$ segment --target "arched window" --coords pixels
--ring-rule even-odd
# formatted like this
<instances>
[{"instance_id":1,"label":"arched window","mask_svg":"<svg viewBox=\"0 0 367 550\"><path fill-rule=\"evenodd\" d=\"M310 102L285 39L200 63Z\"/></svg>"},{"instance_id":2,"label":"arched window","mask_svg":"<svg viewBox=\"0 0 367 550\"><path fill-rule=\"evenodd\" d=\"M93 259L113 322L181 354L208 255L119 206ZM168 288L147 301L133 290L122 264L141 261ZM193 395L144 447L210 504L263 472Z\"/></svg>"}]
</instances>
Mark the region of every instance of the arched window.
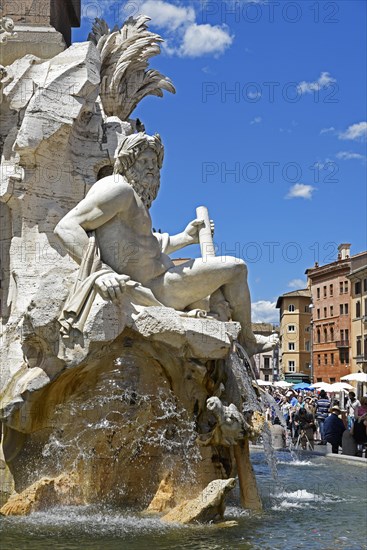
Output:
<instances>
[{"instance_id":1,"label":"arched window","mask_svg":"<svg viewBox=\"0 0 367 550\"><path fill-rule=\"evenodd\" d=\"M332 326L330 329L330 341L334 341L334 330Z\"/></svg>"},{"instance_id":2,"label":"arched window","mask_svg":"<svg viewBox=\"0 0 367 550\"><path fill-rule=\"evenodd\" d=\"M292 304L291 303L288 307L288 311L290 312L294 312L295 310L295 306Z\"/></svg>"},{"instance_id":3,"label":"arched window","mask_svg":"<svg viewBox=\"0 0 367 550\"><path fill-rule=\"evenodd\" d=\"M324 328L324 342L327 342L327 330L328 329Z\"/></svg>"},{"instance_id":4,"label":"arched window","mask_svg":"<svg viewBox=\"0 0 367 550\"><path fill-rule=\"evenodd\" d=\"M320 343L321 341L321 334L320 329L317 329L317 343Z\"/></svg>"}]
</instances>

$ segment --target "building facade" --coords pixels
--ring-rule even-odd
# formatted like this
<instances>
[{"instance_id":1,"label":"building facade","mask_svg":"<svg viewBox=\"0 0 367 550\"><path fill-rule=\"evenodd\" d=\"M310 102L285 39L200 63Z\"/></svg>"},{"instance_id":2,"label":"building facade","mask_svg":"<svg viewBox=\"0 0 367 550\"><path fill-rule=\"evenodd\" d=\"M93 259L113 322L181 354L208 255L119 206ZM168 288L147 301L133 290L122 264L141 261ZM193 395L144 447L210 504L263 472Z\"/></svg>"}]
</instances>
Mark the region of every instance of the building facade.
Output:
<instances>
[{"instance_id":1,"label":"building facade","mask_svg":"<svg viewBox=\"0 0 367 550\"><path fill-rule=\"evenodd\" d=\"M279 353L279 349L277 345L272 351L255 354L252 358L254 364L256 375L261 380L272 382L278 380L279 374L279 363L278 359ZM279 335L279 328L270 323L252 323L252 331L263 336L269 336L275 333Z\"/></svg>"},{"instance_id":2,"label":"building facade","mask_svg":"<svg viewBox=\"0 0 367 550\"><path fill-rule=\"evenodd\" d=\"M336 261L320 267L317 263L313 268L306 270L312 301L312 359L314 382L326 382L331 383L339 381L341 376L349 374L352 370L351 329L352 308L351 291L352 286L349 277L351 270L352 261L365 263L367 256L366 252L350 257L350 243L344 243L338 246L339 255Z\"/></svg>"},{"instance_id":3,"label":"building facade","mask_svg":"<svg viewBox=\"0 0 367 550\"><path fill-rule=\"evenodd\" d=\"M352 258L351 263L351 271L348 277L351 287L351 372L367 372L367 260L361 263L360 258Z\"/></svg>"},{"instance_id":4,"label":"building facade","mask_svg":"<svg viewBox=\"0 0 367 550\"><path fill-rule=\"evenodd\" d=\"M280 309L280 337L279 366L280 376L291 382L305 381L310 382L312 377L311 352L311 331L310 327L311 315L310 304L311 306L311 295L309 289L302 289L283 294L278 299L276 307Z\"/></svg>"}]
</instances>

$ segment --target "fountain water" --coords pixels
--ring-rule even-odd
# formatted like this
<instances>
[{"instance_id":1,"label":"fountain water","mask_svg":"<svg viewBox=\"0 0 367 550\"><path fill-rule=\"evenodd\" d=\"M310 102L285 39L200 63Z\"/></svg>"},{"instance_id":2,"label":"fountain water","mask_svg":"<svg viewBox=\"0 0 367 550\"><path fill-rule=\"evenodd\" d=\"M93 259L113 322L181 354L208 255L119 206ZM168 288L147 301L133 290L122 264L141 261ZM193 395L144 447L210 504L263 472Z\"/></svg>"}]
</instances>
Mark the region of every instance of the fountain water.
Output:
<instances>
[{"instance_id":1,"label":"fountain water","mask_svg":"<svg viewBox=\"0 0 367 550\"><path fill-rule=\"evenodd\" d=\"M281 425L284 431L285 440L286 446L290 453L292 459L297 461L297 456L294 451L294 446L290 435L288 429L286 421L280 407L272 395L266 391L261 391L261 399L265 407L267 405L274 409L276 418L278 418Z\"/></svg>"},{"instance_id":2,"label":"fountain water","mask_svg":"<svg viewBox=\"0 0 367 550\"><path fill-rule=\"evenodd\" d=\"M268 402L264 400L264 394L257 385L255 387L255 376L251 367L251 361L245 349L240 344L236 342L237 352L230 355L231 369L235 374L238 384L242 391L243 399L242 410L245 416L250 415L255 411L259 412L264 418ZM276 464L276 459L272 443L272 437L270 427L266 421L262 426L262 441L265 455L274 478L278 476Z\"/></svg>"},{"instance_id":3,"label":"fountain water","mask_svg":"<svg viewBox=\"0 0 367 550\"><path fill-rule=\"evenodd\" d=\"M163 550L182 547L186 550L231 548L283 550L290 543L313 550L326 550L331 547L340 550L360 550L366 548L366 518L367 502L365 489L366 472L363 466L350 463L346 469L345 463L334 462L331 468L328 458L312 455L296 462L290 461L289 453L279 453L279 479L274 482L262 452L252 453L252 459L260 488L264 505L264 515L253 514L240 508L234 498L226 509L225 520L233 522L231 529L213 525L180 526L164 523L157 518L145 517L127 510L122 511L101 506L58 507L48 511L35 513L26 517L11 517L1 518L0 533L3 548L20 548L26 546L28 550L45 550L51 547L57 550L73 550L77 547L82 550L97 550L103 547L107 550L116 550L121 547L137 550L148 548Z\"/></svg>"}]
</instances>

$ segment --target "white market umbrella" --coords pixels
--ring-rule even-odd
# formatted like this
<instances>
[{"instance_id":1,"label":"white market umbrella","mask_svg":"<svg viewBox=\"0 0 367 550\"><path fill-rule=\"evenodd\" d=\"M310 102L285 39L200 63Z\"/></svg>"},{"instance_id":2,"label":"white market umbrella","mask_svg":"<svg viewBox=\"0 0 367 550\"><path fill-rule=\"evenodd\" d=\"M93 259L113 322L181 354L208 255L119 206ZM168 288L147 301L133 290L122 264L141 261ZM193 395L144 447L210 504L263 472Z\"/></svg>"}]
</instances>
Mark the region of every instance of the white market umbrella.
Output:
<instances>
[{"instance_id":1,"label":"white market umbrella","mask_svg":"<svg viewBox=\"0 0 367 550\"><path fill-rule=\"evenodd\" d=\"M324 390L325 392L329 392L336 391L332 389L332 385L328 383L324 382L319 382L314 384L310 387L315 389Z\"/></svg>"},{"instance_id":2,"label":"white market umbrella","mask_svg":"<svg viewBox=\"0 0 367 550\"><path fill-rule=\"evenodd\" d=\"M259 386L270 386L273 384L269 381L266 381L259 379L256 380L256 381Z\"/></svg>"},{"instance_id":3,"label":"white market umbrella","mask_svg":"<svg viewBox=\"0 0 367 550\"><path fill-rule=\"evenodd\" d=\"M352 373L341 377L341 381L346 381L344 380L351 381L362 382L367 383L367 373L360 372L358 373Z\"/></svg>"},{"instance_id":4,"label":"white market umbrella","mask_svg":"<svg viewBox=\"0 0 367 550\"><path fill-rule=\"evenodd\" d=\"M273 385L275 387L285 388L289 388L289 387L293 386L293 384L283 380L281 380L274 382Z\"/></svg>"},{"instance_id":5,"label":"white market umbrella","mask_svg":"<svg viewBox=\"0 0 367 550\"><path fill-rule=\"evenodd\" d=\"M354 388L353 386L345 382L338 382L331 384L331 386L332 389L329 391L336 392L347 391Z\"/></svg>"}]
</instances>

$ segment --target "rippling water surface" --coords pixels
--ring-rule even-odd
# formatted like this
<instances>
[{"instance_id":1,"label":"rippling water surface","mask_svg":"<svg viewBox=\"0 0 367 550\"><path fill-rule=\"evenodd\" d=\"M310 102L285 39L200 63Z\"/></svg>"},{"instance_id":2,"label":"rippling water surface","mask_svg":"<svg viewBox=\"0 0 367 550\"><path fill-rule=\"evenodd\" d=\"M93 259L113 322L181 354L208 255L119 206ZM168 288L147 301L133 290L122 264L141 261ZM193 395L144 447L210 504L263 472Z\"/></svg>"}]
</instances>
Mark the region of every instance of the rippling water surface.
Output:
<instances>
[{"instance_id":1,"label":"rippling water surface","mask_svg":"<svg viewBox=\"0 0 367 550\"><path fill-rule=\"evenodd\" d=\"M251 454L264 504L264 514L254 515L240 509L235 493L227 507L225 519L238 521L236 527L202 526L174 526L165 524L156 518L139 516L132 512L122 512L102 507L80 507L56 508L46 513L36 513L27 517L1 518L0 537L1 550L19 549L36 550L52 549L75 550L160 549L215 550L224 549L279 550L304 548L323 550L367 550L367 469L365 465L355 465L322 457L302 456L293 462L286 452L277 454L279 477L274 482L262 453Z\"/></svg>"}]
</instances>

